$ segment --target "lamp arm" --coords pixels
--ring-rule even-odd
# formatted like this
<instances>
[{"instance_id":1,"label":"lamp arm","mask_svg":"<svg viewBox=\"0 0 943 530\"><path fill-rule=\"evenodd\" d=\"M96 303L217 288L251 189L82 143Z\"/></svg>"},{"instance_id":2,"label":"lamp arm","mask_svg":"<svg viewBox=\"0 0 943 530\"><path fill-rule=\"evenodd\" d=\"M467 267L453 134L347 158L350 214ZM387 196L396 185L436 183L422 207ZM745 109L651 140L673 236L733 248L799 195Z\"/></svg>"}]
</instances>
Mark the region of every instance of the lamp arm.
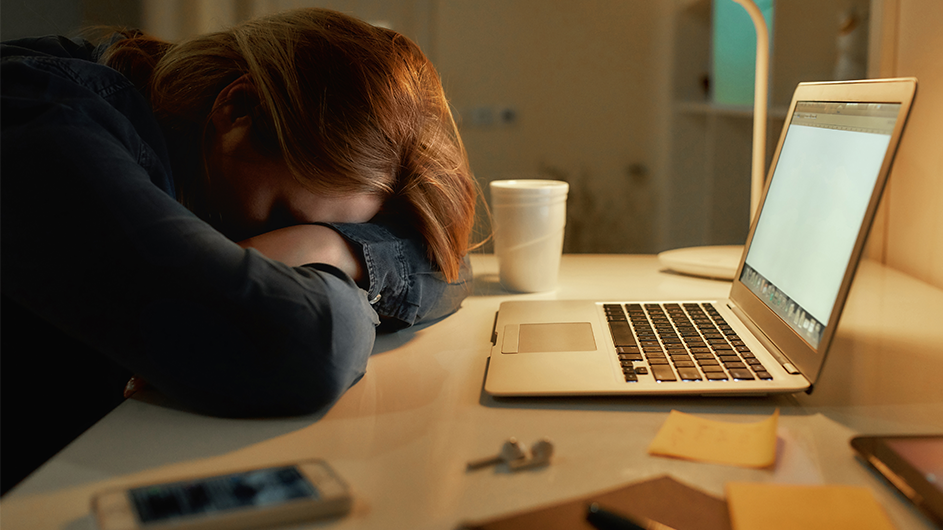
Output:
<instances>
[{"instance_id":1,"label":"lamp arm","mask_svg":"<svg viewBox=\"0 0 943 530\"><path fill-rule=\"evenodd\" d=\"M762 13L753 0L734 0L748 12L755 26L757 38L755 76L753 143L752 153L750 219L752 223L756 215L763 189L765 174L766 130L767 122L767 101L769 73L769 35L767 25Z\"/></svg>"}]
</instances>

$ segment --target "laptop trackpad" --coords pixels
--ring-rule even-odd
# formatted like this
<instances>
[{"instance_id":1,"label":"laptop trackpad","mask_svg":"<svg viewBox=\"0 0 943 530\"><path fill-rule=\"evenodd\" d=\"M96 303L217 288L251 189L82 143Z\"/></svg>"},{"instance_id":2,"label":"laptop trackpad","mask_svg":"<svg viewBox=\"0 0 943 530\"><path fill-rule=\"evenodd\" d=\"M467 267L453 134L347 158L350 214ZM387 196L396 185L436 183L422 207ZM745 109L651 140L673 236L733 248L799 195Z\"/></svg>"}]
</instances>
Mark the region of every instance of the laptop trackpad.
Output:
<instances>
[{"instance_id":1,"label":"laptop trackpad","mask_svg":"<svg viewBox=\"0 0 943 530\"><path fill-rule=\"evenodd\" d=\"M562 352L567 351L596 351L596 345L591 324L587 322L575 323L548 323L509 325L505 327L504 341L502 345L502 353Z\"/></svg>"}]
</instances>

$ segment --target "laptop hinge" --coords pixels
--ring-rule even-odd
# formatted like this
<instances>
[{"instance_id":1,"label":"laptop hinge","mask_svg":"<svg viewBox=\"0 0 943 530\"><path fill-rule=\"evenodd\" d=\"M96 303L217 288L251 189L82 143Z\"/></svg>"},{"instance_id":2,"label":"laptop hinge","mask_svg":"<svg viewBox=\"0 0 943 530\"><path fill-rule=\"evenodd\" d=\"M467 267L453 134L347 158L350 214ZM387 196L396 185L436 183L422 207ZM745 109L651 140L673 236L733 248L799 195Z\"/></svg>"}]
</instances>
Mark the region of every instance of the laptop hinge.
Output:
<instances>
[{"instance_id":1,"label":"laptop hinge","mask_svg":"<svg viewBox=\"0 0 943 530\"><path fill-rule=\"evenodd\" d=\"M777 362L779 362L786 372L793 375L798 375L802 373L761 330L753 324L752 320L741 310L734 304L728 301L727 306L745 325L749 327L753 334L767 349Z\"/></svg>"}]
</instances>

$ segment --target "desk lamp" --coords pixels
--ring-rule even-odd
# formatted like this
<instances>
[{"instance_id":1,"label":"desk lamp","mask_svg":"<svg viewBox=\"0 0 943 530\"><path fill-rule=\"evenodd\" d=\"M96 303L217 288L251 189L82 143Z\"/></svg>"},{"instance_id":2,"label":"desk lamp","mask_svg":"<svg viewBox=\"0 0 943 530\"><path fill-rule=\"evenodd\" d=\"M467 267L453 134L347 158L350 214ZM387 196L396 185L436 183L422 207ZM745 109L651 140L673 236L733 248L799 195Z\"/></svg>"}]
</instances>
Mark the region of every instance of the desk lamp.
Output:
<instances>
[{"instance_id":1,"label":"desk lamp","mask_svg":"<svg viewBox=\"0 0 943 530\"><path fill-rule=\"evenodd\" d=\"M769 55L769 37L767 25L760 9L752 0L732 0L740 5L748 12L755 27L757 40L756 49L754 101L750 210L750 223L754 221L763 189L765 176L765 165ZM663 265L674 271L699 276L726 279L733 279L744 249L743 245L723 246L705 246L676 249L660 253L658 257Z\"/></svg>"}]
</instances>

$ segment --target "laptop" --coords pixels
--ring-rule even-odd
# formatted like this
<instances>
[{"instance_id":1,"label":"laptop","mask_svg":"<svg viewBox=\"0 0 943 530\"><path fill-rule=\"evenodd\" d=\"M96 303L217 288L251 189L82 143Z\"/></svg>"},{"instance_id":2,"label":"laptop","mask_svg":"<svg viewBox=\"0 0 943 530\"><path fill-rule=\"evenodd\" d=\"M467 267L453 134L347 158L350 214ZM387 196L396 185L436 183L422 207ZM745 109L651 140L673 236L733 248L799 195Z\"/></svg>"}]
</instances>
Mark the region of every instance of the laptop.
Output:
<instances>
[{"instance_id":1,"label":"laptop","mask_svg":"<svg viewBox=\"0 0 943 530\"><path fill-rule=\"evenodd\" d=\"M821 370L844 305L916 91L916 78L798 84L766 181L763 199L753 222L727 300L563 300L509 301L501 304L495 322L484 390L494 396L655 395L737 395L810 392Z\"/></svg>"}]
</instances>

